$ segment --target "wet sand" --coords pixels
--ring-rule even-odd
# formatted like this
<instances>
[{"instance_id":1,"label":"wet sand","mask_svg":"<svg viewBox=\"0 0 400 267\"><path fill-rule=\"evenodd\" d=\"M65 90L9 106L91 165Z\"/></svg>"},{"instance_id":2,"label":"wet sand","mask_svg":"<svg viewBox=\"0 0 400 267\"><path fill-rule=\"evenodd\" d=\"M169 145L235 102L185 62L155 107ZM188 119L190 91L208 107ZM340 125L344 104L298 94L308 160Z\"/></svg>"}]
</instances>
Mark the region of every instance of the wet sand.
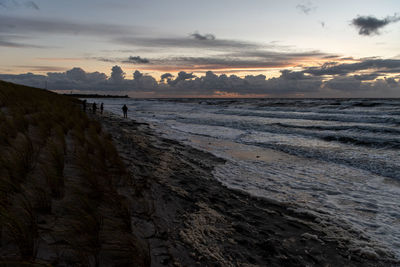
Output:
<instances>
[{"instance_id":1,"label":"wet sand","mask_svg":"<svg viewBox=\"0 0 400 267\"><path fill-rule=\"evenodd\" d=\"M119 193L128 197L133 205L132 221L136 235L147 241L151 260L151 266L400 266L399 262L395 260L391 254L364 236L345 225L339 228L337 223L321 222L319 217L298 207L262 198L253 197L244 192L227 188L215 179L212 174L213 168L225 161L208 153L158 135L146 124L128 120L107 113L98 117L104 127L113 137L115 143L131 174L131 187L119 187Z\"/></svg>"}]
</instances>

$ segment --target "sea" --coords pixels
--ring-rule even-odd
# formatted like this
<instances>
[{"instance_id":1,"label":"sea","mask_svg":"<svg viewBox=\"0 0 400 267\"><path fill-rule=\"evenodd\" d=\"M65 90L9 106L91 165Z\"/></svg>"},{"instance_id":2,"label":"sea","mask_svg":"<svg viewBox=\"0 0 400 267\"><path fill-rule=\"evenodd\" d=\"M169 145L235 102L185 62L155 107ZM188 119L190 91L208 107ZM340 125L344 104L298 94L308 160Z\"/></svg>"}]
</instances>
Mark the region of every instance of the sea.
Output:
<instances>
[{"instance_id":1,"label":"sea","mask_svg":"<svg viewBox=\"0 0 400 267\"><path fill-rule=\"evenodd\" d=\"M125 103L129 107L128 118L149 123L154 130L169 138L175 139L211 153L226 160L226 164L221 164L214 169L214 177L229 187L245 191L256 196L298 205L311 210L317 210L339 220L346 222L354 228L386 246L400 258L400 99L94 99L98 103L103 102L105 109L122 116L121 106Z\"/></svg>"}]
</instances>

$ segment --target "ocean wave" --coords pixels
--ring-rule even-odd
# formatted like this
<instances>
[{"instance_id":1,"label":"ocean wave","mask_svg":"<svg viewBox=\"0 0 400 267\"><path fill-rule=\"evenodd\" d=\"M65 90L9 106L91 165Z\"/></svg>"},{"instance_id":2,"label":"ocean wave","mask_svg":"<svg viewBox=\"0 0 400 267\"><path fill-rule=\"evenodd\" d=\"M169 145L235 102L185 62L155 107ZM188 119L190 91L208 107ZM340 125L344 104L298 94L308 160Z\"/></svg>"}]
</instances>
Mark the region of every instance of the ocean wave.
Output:
<instances>
[{"instance_id":1,"label":"ocean wave","mask_svg":"<svg viewBox=\"0 0 400 267\"><path fill-rule=\"evenodd\" d=\"M378 116L360 116L359 114L353 115L339 115L327 113L327 114L308 113L292 112L291 113L285 112L257 112L245 110L244 111L234 110L221 110L217 112L217 114L232 115L250 117L276 118L289 119L315 120L346 122L373 123L380 123L389 124L400 125L400 117L395 117L386 115Z\"/></svg>"},{"instance_id":2,"label":"ocean wave","mask_svg":"<svg viewBox=\"0 0 400 267\"><path fill-rule=\"evenodd\" d=\"M321 150L317 148L297 146L293 145L263 142L245 141L244 144L268 148L284 152L293 155L309 158L318 159L323 161L336 163L368 171L374 174L398 180L400 180L400 166L388 161L380 160L375 157L364 156L360 153L349 156L345 152L341 153L336 150Z\"/></svg>"},{"instance_id":3,"label":"ocean wave","mask_svg":"<svg viewBox=\"0 0 400 267\"><path fill-rule=\"evenodd\" d=\"M312 130L327 131L354 131L361 132L380 133L397 135L400 134L400 130L399 128L389 127L371 126L363 125L354 125L356 124L348 125L299 125L280 123L276 123L276 125L287 128L295 128Z\"/></svg>"},{"instance_id":4,"label":"ocean wave","mask_svg":"<svg viewBox=\"0 0 400 267\"><path fill-rule=\"evenodd\" d=\"M289 127L281 126L284 124L278 123L274 123L270 124L266 123L261 123L246 121L235 120L231 117L230 119L222 120L214 118L214 119L201 118L197 117L193 118L182 117L175 120L182 123L197 125L230 127L229 128L247 131L256 131L287 135L298 135L310 138L318 138L327 141L334 141L347 144L351 144L359 146L382 148L400 149L400 139L392 136L386 136L382 134L377 139L377 135L360 134L359 132L341 132L329 130L330 131L311 131L304 127Z\"/></svg>"}]
</instances>

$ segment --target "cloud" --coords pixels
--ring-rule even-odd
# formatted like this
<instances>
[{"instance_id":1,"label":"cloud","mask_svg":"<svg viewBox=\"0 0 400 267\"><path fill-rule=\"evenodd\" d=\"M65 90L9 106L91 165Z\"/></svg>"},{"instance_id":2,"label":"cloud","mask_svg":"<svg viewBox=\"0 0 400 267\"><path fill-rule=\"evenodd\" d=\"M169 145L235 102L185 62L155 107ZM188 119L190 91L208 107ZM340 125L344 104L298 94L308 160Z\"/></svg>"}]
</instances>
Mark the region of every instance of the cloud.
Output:
<instances>
[{"instance_id":1,"label":"cloud","mask_svg":"<svg viewBox=\"0 0 400 267\"><path fill-rule=\"evenodd\" d=\"M9 3L13 3L10 1L4 0L0 0L0 7L5 8L9 8Z\"/></svg>"},{"instance_id":2,"label":"cloud","mask_svg":"<svg viewBox=\"0 0 400 267\"><path fill-rule=\"evenodd\" d=\"M318 58L323 59L329 57L340 57L337 55L332 55L318 51L294 52L280 52L257 49L246 49L238 51L231 51L227 48L225 53L219 53L213 56L208 56L204 57L200 56L196 57L185 56L177 57L168 57L152 58L151 60L137 56L131 56L128 60L119 58L114 58L94 57L88 58L105 62L146 64L149 66L143 66L144 69L148 70L168 72L177 70L178 69L189 71L194 71L217 70L233 68L240 69L263 69L294 66L298 64L301 60L317 59Z\"/></svg>"},{"instance_id":3,"label":"cloud","mask_svg":"<svg viewBox=\"0 0 400 267\"><path fill-rule=\"evenodd\" d=\"M280 52L269 50L264 50L258 49L260 50L255 50L239 51L231 53L227 53L226 56L233 57L245 58L266 59L272 61L290 61L299 59L304 58L325 58L333 55L325 53L318 51L294 52Z\"/></svg>"},{"instance_id":4,"label":"cloud","mask_svg":"<svg viewBox=\"0 0 400 267\"><path fill-rule=\"evenodd\" d=\"M44 61L48 61L63 62L80 61L83 59L79 57L37 57L36 60Z\"/></svg>"},{"instance_id":5,"label":"cloud","mask_svg":"<svg viewBox=\"0 0 400 267\"><path fill-rule=\"evenodd\" d=\"M166 81L167 83L171 81L171 80L174 76L170 73L165 73L163 74L162 74L160 78L160 82L162 82Z\"/></svg>"},{"instance_id":6,"label":"cloud","mask_svg":"<svg viewBox=\"0 0 400 267\"><path fill-rule=\"evenodd\" d=\"M371 74L366 74L354 75L353 78L357 80L364 81L374 80L380 76L380 74L378 73L369 73Z\"/></svg>"},{"instance_id":7,"label":"cloud","mask_svg":"<svg viewBox=\"0 0 400 267\"><path fill-rule=\"evenodd\" d=\"M18 75L10 74L0 74L0 80L8 81L11 82L28 86L43 88L45 87L45 83L48 78L47 76L43 75L39 75L31 73L27 73L25 74L16 74Z\"/></svg>"},{"instance_id":8,"label":"cloud","mask_svg":"<svg viewBox=\"0 0 400 267\"><path fill-rule=\"evenodd\" d=\"M192 79L196 77L193 73L188 73L184 71L180 71L175 79L176 80L170 80L169 79L168 84L173 85L175 85L182 81L188 80Z\"/></svg>"},{"instance_id":9,"label":"cloud","mask_svg":"<svg viewBox=\"0 0 400 267\"><path fill-rule=\"evenodd\" d=\"M178 74L178 75L175 80L177 82L186 80L191 79L196 77L196 76L192 74L194 73L187 73L184 71L180 71Z\"/></svg>"},{"instance_id":10,"label":"cloud","mask_svg":"<svg viewBox=\"0 0 400 267\"><path fill-rule=\"evenodd\" d=\"M142 78L143 76L143 75L140 71L136 70L133 74L133 78L136 80L138 80Z\"/></svg>"},{"instance_id":11,"label":"cloud","mask_svg":"<svg viewBox=\"0 0 400 267\"><path fill-rule=\"evenodd\" d=\"M23 4L27 7L30 8L37 10L41 9L39 7L35 2L31 1L27 1Z\"/></svg>"},{"instance_id":12,"label":"cloud","mask_svg":"<svg viewBox=\"0 0 400 267\"><path fill-rule=\"evenodd\" d=\"M362 82L354 76L352 77L336 77L330 80L326 81L323 85L323 90L333 90L344 97L374 97L378 98L387 97L396 97L396 98L400 96L400 86L399 79L395 80L394 78L388 78L373 80L375 81Z\"/></svg>"},{"instance_id":13,"label":"cloud","mask_svg":"<svg viewBox=\"0 0 400 267\"><path fill-rule=\"evenodd\" d=\"M180 68L184 69L197 70L218 69L233 68L272 68L285 66L289 65L287 61L274 59L268 60L249 59L243 58L235 58L221 55L223 56L207 57L178 57L170 58L159 60L153 60L154 65L150 68L154 69L158 67L161 69L164 67Z\"/></svg>"},{"instance_id":14,"label":"cloud","mask_svg":"<svg viewBox=\"0 0 400 267\"><path fill-rule=\"evenodd\" d=\"M351 24L359 30L359 34L362 35L368 36L373 35L378 35L380 34L379 30L387 25L391 23L394 23L400 21L400 17L395 14L394 16L389 16L383 19L379 19L375 17L371 16L357 16L359 17L353 19Z\"/></svg>"},{"instance_id":15,"label":"cloud","mask_svg":"<svg viewBox=\"0 0 400 267\"><path fill-rule=\"evenodd\" d=\"M49 48L44 46L39 45L16 42L15 41L16 37L3 35L4 36L0 36L0 47L17 48L40 48L38 49L45 48Z\"/></svg>"},{"instance_id":16,"label":"cloud","mask_svg":"<svg viewBox=\"0 0 400 267\"><path fill-rule=\"evenodd\" d=\"M342 91L352 91L350 90L356 91L360 90L361 82L360 80L355 78L356 77L349 77L345 76L347 77L337 77L327 81L324 86L331 89Z\"/></svg>"},{"instance_id":17,"label":"cloud","mask_svg":"<svg viewBox=\"0 0 400 267\"><path fill-rule=\"evenodd\" d=\"M124 36L122 37L118 37L114 39L115 42L120 44L127 45L131 45L150 48L173 48L182 49L199 48L210 49L223 50L230 49L228 50L237 49L253 49L263 47L263 45L258 44L254 43L241 41L237 40L217 39L210 39L210 36L205 42L195 38L183 37L170 38L172 37L160 38L155 38L133 37Z\"/></svg>"},{"instance_id":18,"label":"cloud","mask_svg":"<svg viewBox=\"0 0 400 267\"><path fill-rule=\"evenodd\" d=\"M72 80L79 81L85 81L87 80L87 76L85 71L83 69L76 67L70 70L66 71L66 77Z\"/></svg>"},{"instance_id":19,"label":"cloud","mask_svg":"<svg viewBox=\"0 0 400 267\"><path fill-rule=\"evenodd\" d=\"M98 61L105 62L117 63L118 61L119 60L109 58L101 57L89 57L86 59L93 59Z\"/></svg>"},{"instance_id":20,"label":"cloud","mask_svg":"<svg viewBox=\"0 0 400 267\"><path fill-rule=\"evenodd\" d=\"M216 39L215 35L211 34L206 34L202 35L196 32L189 35L191 36L191 37L197 40L203 41L210 40L214 40Z\"/></svg>"},{"instance_id":21,"label":"cloud","mask_svg":"<svg viewBox=\"0 0 400 267\"><path fill-rule=\"evenodd\" d=\"M7 9L11 9L24 7L32 9L38 10L40 9L38 5L33 1L26 1L22 2L15 0L0 0L0 7Z\"/></svg>"},{"instance_id":22,"label":"cloud","mask_svg":"<svg viewBox=\"0 0 400 267\"><path fill-rule=\"evenodd\" d=\"M339 55L326 55L328 56L323 56L324 59L336 59L340 57Z\"/></svg>"},{"instance_id":23,"label":"cloud","mask_svg":"<svg viewBox=\"0 0 400 267\"><path fill-rule=\"evenodd\" d=\"M117 36L134 34L140 32L136 28L119 25L105 24L98 24L78 23L55 19L45 18L33 18L2 16L0 18L0 34L8 33L11 34L30 34L34 33L51 34L87 35L96 36Z\"/></svg>"},{"instance_id":24,"label":"cloud","mask_svg":"<svg viewBox=\"0 0 400 267\"><path fill-rule=\"evenodd\" d=\"M326 57L328 54L317 51L303 52L279 52L263 50L243 50L239 52L233 51L235 52L220 53L214 56L200 57L192 57L184 56L180 57L154 58L151 61L151 66L147 69L162 71L170 71L178 69L193 70L217 70L233 68L239 69L263 69L294 66L298 64L300 60L306 60Z\"/></svg>"},{"instance_id":25,"label":"cloud","mask_svg":"<svg viewBox=\"0 0 400 267\"><path fill-rule=\"evenodd\" d=\"M380 70L384 72L391 72L391 70L395 70L397 72L400 68L400 59L366 59L356 63L339 64L333 63L326 63L320 67L311 67L307 68L302 72L318 76L325 75L345 75L359 71L366 70L373 70L378 71Z\"/></svg>"},{"instance_id":26,"label":"cloud","mask_svg":"<svg viewBox=\"0 0 400 267\"><path fill-rule=\"evenodd\" d=\"M180 71L174 79L172 73L164 73L159 84L154 77L136 70L132 75L134 79L127 79L121 67L116 65L112 68L110 77L103 73L95 72L86 72L82 69L77 67L63 72L50 72L45 75L36 75L31 73L14 75L0 74L0 79L22 84L43 88L46 81L49 89L58 90L102 91L109 93L120 93L133 95L148 94L155 97L200 96L232 95L243 96L255 95L273 97L291 97L301 95L305 97L322 97L326 96L345 97L400 97L400 85L399 76L376 79L378 74L357 74L349 76L335 75L330 79L319 75L311 75L303 71L282 70L279 77L268 78L264 75L249 75L241 77L235 75L217 74L212 71L208 71L202 76L196 76L191 72Z\"/></svg>"},{"instance_id":27,"label":"cloud","mask_svg":"<svg viewBox=\"0 0 400 267\"><path fill-rule=\"evenodd\" d=\"M147 64L151 62L149 60L145 58L141 58L140 56L130 56L127 60L121 61L124 63L132 63Z\"/></svg>"},{"instance_id":28,"label":"cloud","mask_svg":"<svg viewBox=\"0 0 400 267\"><path fill-rule=\"evenodd\" d=\"M53 66L37 65L39 66L31 65L19 65L17 66L12 66L15 68L19 68L31 71L38 71L42 72L55 71L63 71L66 69L65 67Z\"/></svg>"},{"instance_id":29,"label":"cloud","mask_svg":"<svg viewBox=\"0 0 400 267\"><path fill-rule=\"evenodd\" d=\"M130 81L126 81L129 87L133 89L134 90L140 90L146 92L151 92L159 89L159 86L156 80L152 76L144 74L137 70L133 73L134 80Z\"/></svg>"},{"instance_id":30,"label":"cloud","mask_svg":"<svg viewBox=\"0 0 400 267\"><path fill-rule=\"evenodd\" d=\"M316 6L312 5L314 4L310 2L307 2L299 4L295 7L299 10L299 11L307 15L312 11L314 11L316 8Z\"/></svg>"},{"instance_id":31,"label":"cloud","mask_svg":"<svg viewBox=\"0 0 400 267\"><path fill-rule=\"evenodd\" d=\"M125 74L121 68L121 67L116 65L112 67L112 71L110 79L111 80L114 82L118 83L122 82L125 78Z\"/></svg>"},{"instance_id":32,"label":"cloud","mask_svg":"<svg viewBox=\"0 0 400 267\"><path fill-rule=\"evenodd\" d=\"M110 58L103 56L87 58L96 60L118 64L122 63L147 64L146 70L155 70L165 72L175 71L179 69L187 71L198 70L218 70L230 68L263 69L279 67L287 67L296 65L303 59L307 60L320 58L329 54L318 51L291 52L288 47L272 43L260 43L218 38L211 34L193 33L189 36L179 37L146 37L150 31L146 28L138 28L109 24L88 24L48 18L36 18L1 16L0 21L0 36L15 34L29 38L47 35L69 35L77 37L82 36L93 36L106 39L107 41L130 47L129 53L139 53L140 49L147 49L143 54L147 55L154 52L158 55L168 51L168 57L153 58L149 59L135 54L127 58ZM8 38L0 39L0 46L39 48L28 42L21 43ZM193 53L199 56L193 57L187 57ZM184 56L170 56L175 54Z\"/></svg>"}]
</instances>

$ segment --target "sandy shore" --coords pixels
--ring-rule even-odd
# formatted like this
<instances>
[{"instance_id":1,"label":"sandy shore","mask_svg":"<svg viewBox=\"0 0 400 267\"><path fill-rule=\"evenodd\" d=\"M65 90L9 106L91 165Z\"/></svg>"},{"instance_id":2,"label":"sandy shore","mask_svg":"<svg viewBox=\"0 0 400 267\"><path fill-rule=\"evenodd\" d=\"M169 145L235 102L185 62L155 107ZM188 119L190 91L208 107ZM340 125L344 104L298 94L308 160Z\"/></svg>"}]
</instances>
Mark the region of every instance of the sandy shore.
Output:
<instances>
[{"instance_id":1,"label":"sandy shore","mask_svg":"<svg viewBox=\"0 0 400 267\"><path fill-rule=\"evenodd\" d=\"M124 119L107 113L99 118L106 130L112 134L114 141L132 176L132 187L119 187L120 193L130 198L133 206L132 219L136 234L148 242L152 266L399 266L391 254L367 238L345 226L341 229L327 221L323 222L311 213L301 212L295 207L269 200L253 197L243 192L227 188L213 178L212 173L213 167L225 161L210 154L159 136L147 125Z\"/></svg>"}]
</instances>

